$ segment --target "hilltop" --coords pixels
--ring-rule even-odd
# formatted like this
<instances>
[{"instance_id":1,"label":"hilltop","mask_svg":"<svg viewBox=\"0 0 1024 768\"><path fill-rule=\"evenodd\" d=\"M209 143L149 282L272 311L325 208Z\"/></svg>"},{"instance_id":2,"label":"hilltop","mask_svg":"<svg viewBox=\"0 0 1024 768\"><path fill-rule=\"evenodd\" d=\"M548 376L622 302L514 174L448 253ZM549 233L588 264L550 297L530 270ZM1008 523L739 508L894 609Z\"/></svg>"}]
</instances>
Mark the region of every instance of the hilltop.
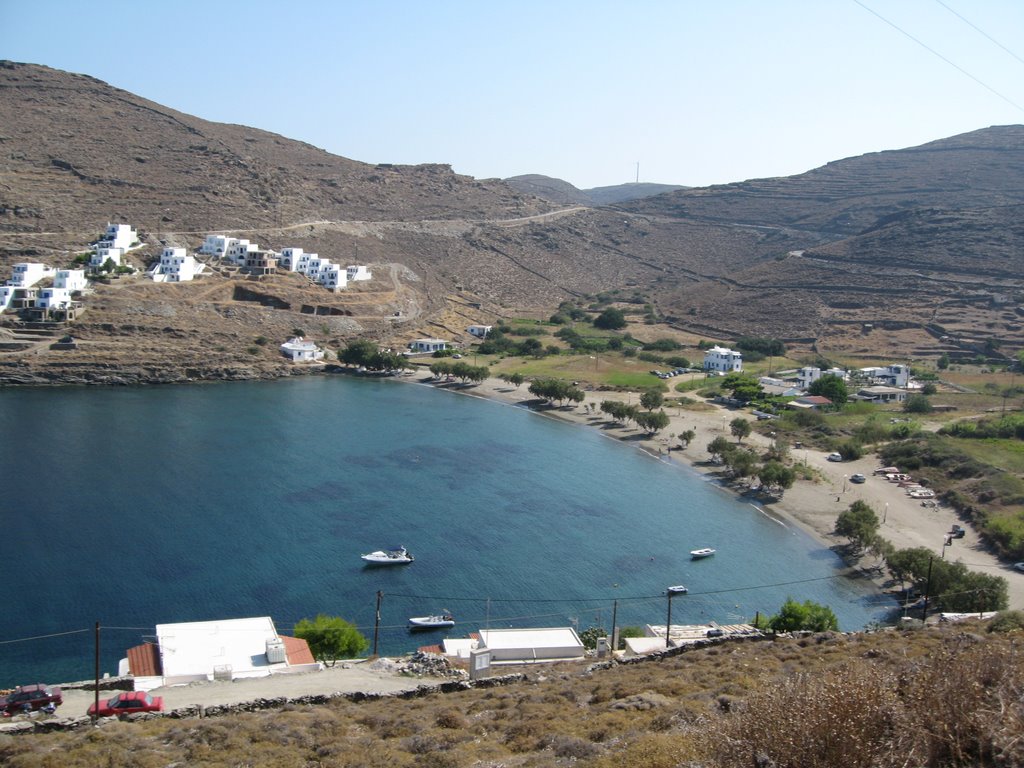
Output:
<instances>
[{"instance_id":1,"label":"hilltop","mask_svg":"<svg viewBox=\"0 0 1024 768\"><path fill-rule=\"evenodd\" d=\"M0 270L29 259L65 267L110 220L136 225L144 247L130 258L144 269L167 244L195 249L209 231L239 235L273 249L294 245L341 263L370 265L376 279L356 290L328 294L289 274L251 278L221 268L192 284L153 286L137 276L98 286L74 332L85 344L54 357L44 345L7 349L0 358L0 380L18 382L107 380L111 369L135 366L129 380L145 380L161 369L166 380L282 374L275 345L299 328L331 347L364 336L394 347L424 335L463 341L467 324L517 316L546 317L565 299L587 305L599 293L651 310L658 323L699 338L726 341L742 335L776 336L810 354L869 359L1012 353L1024 346L1024 279L1020 206L1024 204L1024 126L993 127L917 147L842 159L798 176L673 191L605 206L579 200L570 184L556 185L562 204L537 196L557 180L527 176L536 193L508 181L461 176L442 164L411 166L360 163L256 128L212 123L173 110L93 79L36 65L0 64L0 120L5 158L0 168ZM252 345L264 336L275 344Z\"/></svg>"}]
</instances>

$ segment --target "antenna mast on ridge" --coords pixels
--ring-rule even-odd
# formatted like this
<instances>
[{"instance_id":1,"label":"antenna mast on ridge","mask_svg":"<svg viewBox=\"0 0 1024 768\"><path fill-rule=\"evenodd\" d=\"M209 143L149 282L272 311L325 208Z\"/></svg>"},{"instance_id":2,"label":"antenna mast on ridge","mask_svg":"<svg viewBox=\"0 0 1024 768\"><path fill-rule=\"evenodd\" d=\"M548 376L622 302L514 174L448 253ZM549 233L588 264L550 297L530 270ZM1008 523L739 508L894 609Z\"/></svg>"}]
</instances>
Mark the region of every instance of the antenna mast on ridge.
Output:
<instances>
[{"instance_id":1,"label":"antenna mast on ridge","mask_svg":"<svg viewBox=\"0 0 1024 768\"><path fill-rule=\"evenodd\" d=\"M636 164L636 183L639 183L639 161L637 161Z\"/></svg>"}]
</instances>

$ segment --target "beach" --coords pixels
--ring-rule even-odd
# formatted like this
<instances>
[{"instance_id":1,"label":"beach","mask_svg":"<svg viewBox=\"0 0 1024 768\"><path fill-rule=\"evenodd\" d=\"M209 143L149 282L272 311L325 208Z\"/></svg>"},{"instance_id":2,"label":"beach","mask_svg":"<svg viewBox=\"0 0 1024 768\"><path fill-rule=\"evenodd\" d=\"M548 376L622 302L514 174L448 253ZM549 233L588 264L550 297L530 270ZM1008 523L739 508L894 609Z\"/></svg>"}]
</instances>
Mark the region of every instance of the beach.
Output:
<instances>
[{"instance_id":1,"label":"beach","mask_svg":"<svg viewBox=\"0 0 1024 768\"><path fill-rule=\"evenodd\" d=\"M1024 609L1024 575L990 553L971 526L951 507L939 503L930 507L922 506L921 500L908 497L903 489L872 472L882 465L874 453L854 461L830 462L822 451L802 448L791 449L790 460L808 465L817 477L812 481L798 479L779 499L766 504L766 498L750 493L751 502L769 515L802 528L827 548L844 544L846 540L833 534L837 516L859 499L873 508L882 522L879 533L897 549L923 547L932 550L936 556L964 563L969 569L1007 578L1010 609ZM734 440L728 425L735 417L754 419L743 411L710 404L694 410L672 407L664 409L670 420L669 426L653 437L632 425L617 426L600 409L601 401L618 400L638 405L638 393L587 390L582 403L561 407L537 406L538 400L528 392L527 383L517 388L493 377L473 386L437 382L418 373L401 376L402 380L431 385L465 395L481 397L516 406L527 407L538 414L596 428L609 437L625 441L661 460L679 462L703 474L718 476L721 468L713 464L706 446L718 436ZM869 555L853 565L861 575L867 574L881 590L891 588L881 570L870 570L881 563ZM742 443L758 449L767 449L771 439L754 431ZM945 537L955 523L966 529L965 536L944 547ZM676 435L692 429L697 436L683 449ZM868 479L863 483L851 483L848 477L860 473Z\"/></svg>"}]
</instances>

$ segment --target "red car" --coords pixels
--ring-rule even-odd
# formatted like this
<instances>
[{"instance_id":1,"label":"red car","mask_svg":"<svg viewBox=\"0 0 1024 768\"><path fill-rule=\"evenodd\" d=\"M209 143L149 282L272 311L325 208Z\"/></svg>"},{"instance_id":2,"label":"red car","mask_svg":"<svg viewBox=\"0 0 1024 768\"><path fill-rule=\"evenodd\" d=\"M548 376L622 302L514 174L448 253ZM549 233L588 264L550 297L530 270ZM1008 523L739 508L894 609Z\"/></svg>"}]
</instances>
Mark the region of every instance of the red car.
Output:
<instances>
[{"instance_id":1,"label":"red car","mask_svg":"<svg viewBox=\"0 0 1024 768\"><path fill-rule=\"evenodd\" d=\"M34 684L16 687L12 693L4 697L0 697L0 709L4 714L11 715L26 711L30 711L59 706L62 702L62 693L60 687L50 687L43 684Z\"/></svg>"},{"instance_id":2,"label":"red car","mask_svg":"<svg viewBox=\"0 0 1024 768\"><path fill-rule=\"evenodd\" d=\"M163 711L163 697L153 697L143 691L120 692L111 698L99 701L98 716L103 717L124 715L145 712L158 712ZM96 704L92 704L88 710L88 714L92 716L97 714Z\"/></svg>"}]
</instances>

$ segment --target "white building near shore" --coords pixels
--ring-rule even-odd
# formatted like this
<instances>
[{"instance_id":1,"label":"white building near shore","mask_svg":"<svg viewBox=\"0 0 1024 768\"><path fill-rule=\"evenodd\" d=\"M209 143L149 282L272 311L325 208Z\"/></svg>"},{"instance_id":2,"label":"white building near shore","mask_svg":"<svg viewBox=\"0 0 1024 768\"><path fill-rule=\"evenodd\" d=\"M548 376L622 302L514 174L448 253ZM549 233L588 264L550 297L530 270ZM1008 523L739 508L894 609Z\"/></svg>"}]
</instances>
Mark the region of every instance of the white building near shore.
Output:
<instances>
[{"instance_id":1,"label":"white building near shore","mask_svg":"<svg viewBox=\"0 0 1024 768\"><path fill-rule=\"evenodd\" d=\"M705 371L728 372L742 372L742 353L731 349L718 346L715 346L705 351L703 366Z\"/></svg>"},{"instance_id":2,"label":"white building near shore","mask_svg":"<svg viewBox=\"0 0 1024 768\"><path fill-rule=\"evenodd\" d=\"M280 345L280 349L283 355L290 358L294 362L311 362L323 359L326 353L313 342L305 340L303 337L293 337L286 342Z\"/></svg>"}]
</instances>

